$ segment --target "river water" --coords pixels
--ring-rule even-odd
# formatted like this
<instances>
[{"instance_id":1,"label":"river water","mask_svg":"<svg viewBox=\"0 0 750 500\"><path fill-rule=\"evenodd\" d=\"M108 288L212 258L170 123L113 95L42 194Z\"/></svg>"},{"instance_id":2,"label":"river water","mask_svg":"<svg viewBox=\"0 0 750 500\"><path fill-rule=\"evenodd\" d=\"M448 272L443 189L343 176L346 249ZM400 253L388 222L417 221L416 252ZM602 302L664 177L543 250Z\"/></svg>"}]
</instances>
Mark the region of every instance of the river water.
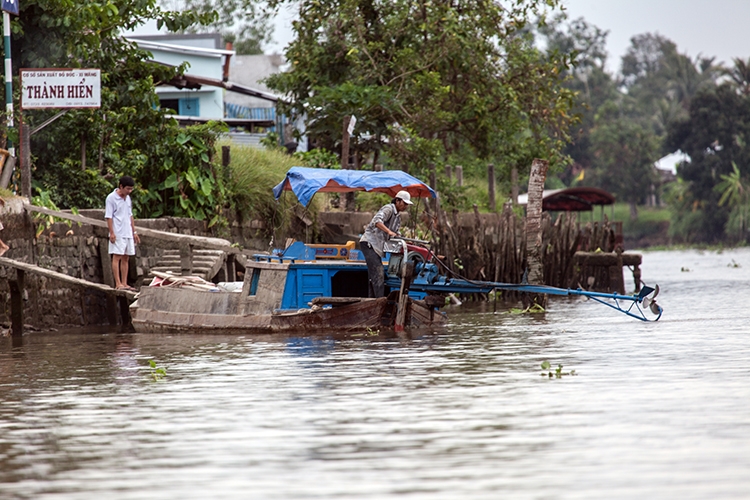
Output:
<instances>
[{"instance_id":1,"label":"river water","mask_svg":"<svg viewBox=\"0 0 750 500\"><path fill-rule=\"evenodd\" d=\"M0 338L0 498L9 499L452 499L631 499L636 498L733 499L750 497L750 249L720 252L678 251L644 253L643 278L662 287L658 302L666 309L658 323L643 323L585 299L554 299L545 315L525 315L466 307L452 312L448 328L411 337L360 336L338 337L167 336L96 331L30 333L20 341ZM574 374L550 378L540 367L543 360Z\"/></svg>"}]
</instances>

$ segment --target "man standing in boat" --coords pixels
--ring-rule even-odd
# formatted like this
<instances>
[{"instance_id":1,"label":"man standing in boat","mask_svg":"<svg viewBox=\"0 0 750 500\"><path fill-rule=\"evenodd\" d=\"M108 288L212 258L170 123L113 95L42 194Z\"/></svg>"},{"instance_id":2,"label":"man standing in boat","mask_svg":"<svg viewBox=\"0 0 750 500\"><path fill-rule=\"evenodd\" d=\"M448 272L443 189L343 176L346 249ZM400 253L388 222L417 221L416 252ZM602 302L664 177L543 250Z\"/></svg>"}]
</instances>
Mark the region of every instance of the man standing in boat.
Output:
<instances>
[{"instance_id":1,"label":"man standing in boat","mask_svg":"<svg viewBox=\"0 0 750 500\"><path fill-rule=\"evenodd\" d=\"M129 269L129 257L135 254L135 244L139 244L140 240L135 230L130 196L135 184L133 178L129 176L122 176L119 181L119 187L107 196L105 207L105 219L108 225L109 233L109 252L112 256L112 267L116 288L136 291L126 283Z\"/></svg>"},{"instance_id":2,"label":"man standing in boat","mask_svg":"<svg viewBox=\"0 0 750 500\"><path fill-rule=\"evenodd\" d=\"M369 290L370 297L380 298L384 296L384 267L382 261L385 254L384 248L385 242L392 237L397 236L401 224L400 213L413 204L409 193L403 190L398 192L391 202L383 206L375 215L371 221L366 227L365 231L360 240L360 248L366 260L370 285Z\"/></svg>"}]
</instances>

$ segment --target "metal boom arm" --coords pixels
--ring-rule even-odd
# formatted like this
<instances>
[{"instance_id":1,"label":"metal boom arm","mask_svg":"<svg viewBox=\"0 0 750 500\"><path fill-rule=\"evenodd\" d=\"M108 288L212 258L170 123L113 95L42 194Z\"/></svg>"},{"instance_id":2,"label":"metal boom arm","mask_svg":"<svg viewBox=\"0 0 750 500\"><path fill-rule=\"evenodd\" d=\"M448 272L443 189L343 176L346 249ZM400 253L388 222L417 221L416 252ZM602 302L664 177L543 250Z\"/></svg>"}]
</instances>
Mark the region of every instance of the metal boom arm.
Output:
<instances>
[{"instance_id":1,"label":"metal boom arm","mask_svg":"<svg viewBox=\"0 0 750 500\"><path fill-rule=\"evenodd\" d=\"M418 273L411 285L409 290L430 293L487 293L497 290L512 291L526 293L537 293L561 296L583 296L596 301L634 318L644 321L656 321L661 317L663 310L654 300L659 291L658 286L654 288L644 286L640 293L633 295L589 291L581 289L565 289L544 285L518 284L460 279L453 279L424 272L420 273L418 268ZM392 287L400 286L400 279L389 274L385 284ZM648 309L657 317L649 319L644 313L644 309ZM652 298L648 296L655 292Z\"/></svg>"}]
</instances>

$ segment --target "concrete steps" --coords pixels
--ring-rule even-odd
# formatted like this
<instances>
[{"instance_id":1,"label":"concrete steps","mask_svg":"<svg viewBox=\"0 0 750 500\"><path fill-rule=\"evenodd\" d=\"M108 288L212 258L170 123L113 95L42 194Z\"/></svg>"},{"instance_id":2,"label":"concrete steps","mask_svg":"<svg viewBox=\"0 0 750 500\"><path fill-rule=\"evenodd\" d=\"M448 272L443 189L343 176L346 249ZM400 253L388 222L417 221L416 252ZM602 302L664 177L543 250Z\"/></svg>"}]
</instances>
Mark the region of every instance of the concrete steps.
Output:
<instances>
[{"instance_id":1,"label":"concrete steps","mask_svg":"<svg viewBox=\"0 0 750 500\"><path fill-rule=\"evenodd\" d=\"M210 282L223 267L226 261L226 253L220 250L200 249L193 249L192 262L192 275L200 277ZM153 271L182 275L182 262L179 250L165 250L164 253L149 270L149 279L154 277Z\"/></svg>"}]
</instances>

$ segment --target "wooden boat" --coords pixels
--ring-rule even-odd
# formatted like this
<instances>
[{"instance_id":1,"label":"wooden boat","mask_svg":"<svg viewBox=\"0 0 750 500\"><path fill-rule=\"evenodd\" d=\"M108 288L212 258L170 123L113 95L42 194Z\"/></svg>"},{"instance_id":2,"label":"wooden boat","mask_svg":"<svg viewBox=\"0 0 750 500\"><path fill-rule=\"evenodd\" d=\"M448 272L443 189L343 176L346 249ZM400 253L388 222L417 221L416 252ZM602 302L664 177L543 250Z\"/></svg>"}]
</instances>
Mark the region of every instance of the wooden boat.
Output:
<instances>
[{"instance_id":1,"label":"wooden boat","mask_svg":"<svg viewBox=\"0 0 750 500\"><path fill-rule=\"evenodd\" d=\"M344 247L345 257L355 254L355 258L299 258L300 249L310 255L316 248L299 243L291 255L259 255L247 262L242 286L233 292L206 282L196 284L194 280L186 286L167 286L163 281L141 288L137 301L131 306L132 324L137 332L182 333L270 333L300 331L335 332L431 327L443 324L447 316L437 308L445 302L443 298L417 293L411 298L408 290L395 289L385 298L367 298L368 284L367 268L364 261L356 260L358 252L350 250L355 244L351 242ZM318 250L340 252L342 245L318 246ZM182 278L175 276L165 278L179 283Z\"/></svg>"},{"instance_id":2,"label":"wooden boat","mask_svg":"<svg viewBox=\"0 0 750 500\"><path fill-rule=\"evenodd\" d=\"M445 323L446 317L439 309L449 293L486 293L505 290L525 293L587 297L641 321L657 321L663 309L654 302L659 289L644 286L637 295L612 294L523 283L515 284L469 280L451 273L451 278L439 273L448 267L420 241L402 238L387 254L384 263L384 281L388 297L369 299L367 265L351 241L346 245L314 245L297 242L286 249L272 254L258 254L246 262L244 280L234 292L207 282L178 287L157 283L141 289L137 301L131 305L132 323L137 332L254 333L294 332L347 332L355 330L369 330L433 327ZM371 172L293 167L273 192L277 198L285 191L292 191L305 206L316 192L344 192L359 191L382 192L393 196L400 190L408 190L412 196L435 197L436 193L419 180L401 171ZM188 279L168 275L173 282ZM650 311L656 318L646 317L644 311Z\"/></svg>"}]
</instances>

